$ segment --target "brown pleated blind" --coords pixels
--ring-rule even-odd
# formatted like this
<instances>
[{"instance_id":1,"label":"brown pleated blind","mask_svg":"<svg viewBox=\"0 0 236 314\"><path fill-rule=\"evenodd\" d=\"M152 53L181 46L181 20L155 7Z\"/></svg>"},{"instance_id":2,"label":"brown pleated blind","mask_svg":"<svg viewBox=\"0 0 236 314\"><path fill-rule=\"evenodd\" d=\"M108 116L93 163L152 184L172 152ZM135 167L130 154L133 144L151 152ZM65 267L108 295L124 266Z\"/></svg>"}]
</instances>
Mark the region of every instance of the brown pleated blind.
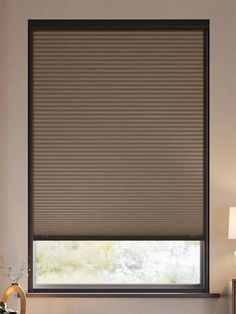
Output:
<instances>
[{"instance_id":1,"label":"brown pleated blind","mask_svg":"<svg viewBox=\"0 0 236 314\"><path fill-rule=\"evenodd\" d=\"M204 220L204 35L202 30L110 31L35 31L33 37L33 55L32 154L33 191L32 200L33 231L34 237L103 237L151 237L155 238L202 237Z\"/></svg>"}]
</instances>

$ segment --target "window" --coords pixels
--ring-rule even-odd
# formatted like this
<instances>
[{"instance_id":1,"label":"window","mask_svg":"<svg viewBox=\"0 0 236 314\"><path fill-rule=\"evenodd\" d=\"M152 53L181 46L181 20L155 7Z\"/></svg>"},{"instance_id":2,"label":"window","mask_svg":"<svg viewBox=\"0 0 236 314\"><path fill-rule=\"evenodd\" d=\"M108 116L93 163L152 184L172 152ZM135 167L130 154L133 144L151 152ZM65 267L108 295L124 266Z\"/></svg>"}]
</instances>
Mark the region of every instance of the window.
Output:
<instances>
[{"instance_id":1,"label":"window","mask_svg":"<svg viewBox=\"0 0 236 314\"><path fill-rule=\"evenodd\" d=\"M201 263L201 248L200 241L35 241L35 287L46 287L73 285L112 285L116 284L121 285L130 285L135 284L142 285L200 285L201 281L200 267Z\"/></svg>"},{"instance_id":2,"label":"window","mask_svg":"<svg viewBox=\"0 0 236 314\"><path fill-rule=\"evenodd\" d=\"M34 20L29 22L29 262L31 266L29 285L29 291L107 291L186 291L208 292L208 20L194 21L112 20L64 20L60 21Z\"/></svg>"}]
</instances>

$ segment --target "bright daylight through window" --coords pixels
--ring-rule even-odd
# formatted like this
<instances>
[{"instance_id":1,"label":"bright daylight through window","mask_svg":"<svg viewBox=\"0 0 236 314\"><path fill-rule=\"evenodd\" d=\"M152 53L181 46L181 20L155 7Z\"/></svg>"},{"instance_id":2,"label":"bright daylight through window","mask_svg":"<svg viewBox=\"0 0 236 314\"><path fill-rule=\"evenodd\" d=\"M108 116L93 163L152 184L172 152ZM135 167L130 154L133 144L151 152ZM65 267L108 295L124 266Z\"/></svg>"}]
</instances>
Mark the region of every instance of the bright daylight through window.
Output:
<instances>
[{"instance_id":1,"label":"bright daylight through window","mask_svg":"<svg viewBox=\"0 0 236 314\"><path fill-rule=\"evenodd\" d=\"M200 241L35 241L35 247L36 265L35 269L36 273L35 275L36 285L67 284L77 284L79 285L88 284L170 284L193 285L200 284Z\"/></svg>"}]
</instances>

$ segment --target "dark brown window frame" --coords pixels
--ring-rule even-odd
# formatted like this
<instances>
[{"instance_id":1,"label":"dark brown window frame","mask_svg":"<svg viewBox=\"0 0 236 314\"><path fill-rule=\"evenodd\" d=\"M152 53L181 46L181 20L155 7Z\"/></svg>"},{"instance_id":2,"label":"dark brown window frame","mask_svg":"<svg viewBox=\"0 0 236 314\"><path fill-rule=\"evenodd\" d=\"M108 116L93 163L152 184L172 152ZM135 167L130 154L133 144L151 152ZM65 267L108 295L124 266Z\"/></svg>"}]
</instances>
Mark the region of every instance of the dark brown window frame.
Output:
<instances>
[{"instance_id":1,"label":"dark brown window frame","mask_svg":"<svg viewBox=\"0 0 236 314\"><path fill-rule=\"evenodd\" d=\"M29 20L28 23L28 262L29 268L28 291L34 293L79 293L93 296L96 292L106 296L137 294L143 293L146 297L148 294L152 295L158 293L209 293L209 20L202 19L198 20ZM33 284L33 240L32 209L32 203L33 175L32 171L33 131L32 119L33 91L33 32L36 30L128 30L158 30L156 29L192 30L196 29L204 31L204 238L195 240L201 240L201 283L199 286L193 285L179 285L178 288L168 285L164 288L156 289L133 289L129 288L125 289L75 289L34 289ZM144 238L127 238L120 237L118 238L108 238L111 240L144 240ZM76 239L79 240L109 240L103 238L87 238ZM50 240L69 240L68 238L58 238ZM184 240L179 238L170 240ZM147 240L155 240L154 239L147 238ZM159 238L157 240L163 240Z\"/></svg>"}]
</instances>

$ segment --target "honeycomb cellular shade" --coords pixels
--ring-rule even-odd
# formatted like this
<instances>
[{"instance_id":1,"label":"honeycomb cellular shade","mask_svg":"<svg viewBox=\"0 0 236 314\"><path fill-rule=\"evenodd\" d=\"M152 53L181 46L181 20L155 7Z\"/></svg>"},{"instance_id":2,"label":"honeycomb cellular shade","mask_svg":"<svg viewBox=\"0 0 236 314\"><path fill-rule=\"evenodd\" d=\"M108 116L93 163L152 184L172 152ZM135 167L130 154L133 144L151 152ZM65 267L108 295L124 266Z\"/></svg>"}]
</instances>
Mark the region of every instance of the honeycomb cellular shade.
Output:
<instances>
[{"instance_id":1,"label":"honeycomb cellular shade","mask_svg":"<svg viewBox=\"0 0 236 314\"><path fill-rule=\"evenodd\" d=\"M33 31L32 84L32 211L33 233L34 238L47 237L98 238L133 237L168 238L202 238L204 234L204 65L204 31L184 29L130 30L80 30L37 30Z\"/></svg>"}]
</instances>

